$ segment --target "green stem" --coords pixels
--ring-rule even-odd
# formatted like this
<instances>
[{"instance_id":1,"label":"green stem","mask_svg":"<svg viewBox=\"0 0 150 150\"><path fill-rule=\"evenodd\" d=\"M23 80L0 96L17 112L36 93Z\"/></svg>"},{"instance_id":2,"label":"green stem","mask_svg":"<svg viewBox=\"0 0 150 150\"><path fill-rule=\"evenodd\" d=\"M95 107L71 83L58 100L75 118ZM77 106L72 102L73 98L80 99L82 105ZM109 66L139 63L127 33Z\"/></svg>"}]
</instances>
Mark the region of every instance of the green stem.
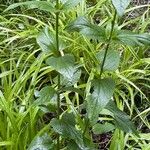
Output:
<instances>
[{"instance_id":1,"label":"green stem","mask_svg":"<svg viewBox=\"0 0 150 150\"><path fill-rule=\"evenodd\" d=\"M59 10L58 12L59 8L59 0L56 0L56 10L57 8L56 17L56 48L59 53ZM58 92L57 97L57 119L60 119L60 93ZM57 138L57 150L60 150L60 136L58 133ZM59 91L60 87L60 74L58 74L58 91Z\"/></svg>"},{"instance_id":2,"label":"green stem","mask_svg":"<svg viewBox=\"0 0 150 150\"><path fill-rule=\"evenodd\" d=\"M56 0L56 10L57 8L56 17L56 48L58 52L59 50L59 10L58 12L59 6L59 0Z\"/></svg>"},{"instance_id":3,"label":"green stem","mask_svg":"<svg viewBox=\"0 0 150 150\"><path fill-rule=\"evenodd\" d=\"M60 119L60 93L58 92L57 97L57 119ZM60 150L60 136L58 133L57 138L57 150ZM58 90L60 89L60 74L58 74Z\"/></svg>"},{"instance_id":4,"label":"green stem","mask_svg":"<svg viewBox=\"0 0 150 150\"><path fill-rule=\"evenodd\" d=\"M107 55L110 45L112 38L112 36L115 24L116 16L117 15L116 10L114 16L114 17L112 21L111 31L107 42L108 42L106 46L106 47L103 60L102 63L100 73L100 79L101 77L104 69L104 65L106 60Z\"/></svg>"},{"instance_id":5,"label":"green stem","mask_svg":"<svg viewBox=\"0 0 150 150\"><path fill-rule=\"evenodd\" d=\"M108 42L106 46L106 47L103 60L102 63L100 73L100 80L104 69L104 66L106 59L109 48L112 38L113 30L114 30L115 22L117 14L115 10L115 12L114 17L112 21L111 31L107 42ZM88 127L89 123L89 118L86 122L85 127L83 134L83 136L84 136Z\"/></svg>"},{"instance_id":6,"label":"green stem","mask_svg":"<svg viewBox=\"0 0 150 150\"><path fill-rule=\"evenodd\" d=\"M85 127L83 133L83 138L88 128L89 124L89 118L86 122Z\"/></svg>"}]
</instances>

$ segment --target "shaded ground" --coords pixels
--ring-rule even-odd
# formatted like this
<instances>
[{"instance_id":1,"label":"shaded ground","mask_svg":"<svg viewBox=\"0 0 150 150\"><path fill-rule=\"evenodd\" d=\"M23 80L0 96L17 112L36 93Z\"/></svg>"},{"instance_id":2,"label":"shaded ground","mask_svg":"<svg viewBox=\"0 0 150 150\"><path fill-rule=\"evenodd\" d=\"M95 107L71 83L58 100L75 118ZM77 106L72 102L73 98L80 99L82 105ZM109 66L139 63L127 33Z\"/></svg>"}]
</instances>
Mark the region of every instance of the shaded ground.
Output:
<instances>
[{"instance_id":1,"label":"shaded ground","mask_svg":"<svg viewBox=\"0 0 150 150\"><path fill-rule=\"evenodd\" d=\"M112 135L111 137L111 133L109 133L105 134L95 135L93 133L93 141L94 143L98 143L99 145L99 149L102 150L108 150L109 148L108 149Z\"/></svg>"}]
</instances>

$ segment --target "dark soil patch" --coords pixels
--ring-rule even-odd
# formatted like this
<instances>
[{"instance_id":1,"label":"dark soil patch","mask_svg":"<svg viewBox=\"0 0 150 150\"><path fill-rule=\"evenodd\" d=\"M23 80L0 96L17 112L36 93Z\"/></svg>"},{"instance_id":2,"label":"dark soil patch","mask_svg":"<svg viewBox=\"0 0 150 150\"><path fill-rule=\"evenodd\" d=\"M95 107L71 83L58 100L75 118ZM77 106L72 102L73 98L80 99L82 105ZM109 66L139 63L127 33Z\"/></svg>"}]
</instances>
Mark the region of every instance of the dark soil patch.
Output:
<instances>
[{"instance_id":1,"label":"dark soil patch","mask_svg":"<svg viewBox=\"0 0 150 150\"><path fill-rule=\"evenodd\" d=\"M110 142L112 135L111 133L107 133L103 134L97 134L99 135L92 134L93 142L97 144L98 144L98 149L101 150L108 150L109 148Z\"/></svg>"}]
</instances>

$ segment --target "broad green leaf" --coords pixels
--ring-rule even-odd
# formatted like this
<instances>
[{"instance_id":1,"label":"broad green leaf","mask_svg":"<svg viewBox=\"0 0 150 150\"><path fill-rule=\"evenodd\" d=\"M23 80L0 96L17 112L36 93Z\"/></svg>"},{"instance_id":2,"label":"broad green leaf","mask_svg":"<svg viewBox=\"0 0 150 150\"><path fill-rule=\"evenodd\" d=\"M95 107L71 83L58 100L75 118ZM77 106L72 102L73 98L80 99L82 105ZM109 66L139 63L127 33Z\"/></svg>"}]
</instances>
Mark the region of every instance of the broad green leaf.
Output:
<instances>
[{"instance_id":1,"label":"broad green leaf","mask_svg":"<svg viewBox=\"0 0 150 150\"><path fill-rule=\"evenodd\" d=\"M74 121L75 117L71 114L64 114L65 118L63 116L63 118L59 120L55 118L53 119L52 119L51 123L50 123L54 130L54 131L58 133L65 138L69 140L74 140L72 147L73 146L72 148L82 150L90 150L92 146L88 145L90 146L85 145L84 140L83 142L83 137L81 132L75 128L75 119ZM67 148L70 148L71 144L70 146L69 144Z\"/></svg>"},{"instance_id":2,"label":"broad green leaf","mask_svg":"<svg viewBox=\"0 0 150 150\"><path fill-rule=\"evenodd\" d=\"M69 149L74 150L83 150L81 149L80 148L75 142L71 141L70 141L67 146L67 150L71 150Z\"/></svg>"},{"instance_id":3,"label":"broad green leaf","mask_svg":"<svg viewBox=\"0 0 150 150\"><path fill-rule=\"evenodd\" d=\"M113 94L115 86L115 83L113 79L109 78L104 78L106 79L97 79L93 81L94 91L92 94L94 98L98 98L99 99L99 103L102 108L104 108L111 98Z\"/></svg>"},{"instance_id":4,"label":"broad green leaf","mask_svg":"<svg viewBox=\"0 0 150 150\"><path fill-rule=\"evenodd\" d=\"M109 123L101 124L98 123L93 126L93 130L94 134L101 134L109 132L115 129L115 126L113 124Z\"/></svg>"},{"instance_id":5,"label":"broad green leaf","mask_svg":"<svg viewBox=\"0 0 150 150\"><path fill-rule=\"evenodd\" d=\"M75 128L75 116L72 114L65 113L61 119L60 120L56 119L57 118L52 119L51 123L50 123L54 130L56 132L63 136L65 138L74 140L77 144L78 142L78 145L83 145L82 133L81 135L80 131Z\"/></svg>"},{"instance_id":6,"label":"broad green leaf","mask_svg":"<svg viewBox=\"0 0 150 150\"><path fill-rule=\"evenodd\" d=\"M111 50L109 50L107 54L106 59L104 65L104 70L113 71L117 70L118 66L119 66L120 58L119 52ZM100 62L100 64L101 64L104 58L104 55L105 51L104 50L99 52L98 52L96 56L97 58Z\"/></svg>"},{"instance_id":7,"label":"broad green leaf","mask_svg":"<svg viewBox=\"0 0 150 150\"><path fill-rule=\"evenodd\" d=\"M75 59L74 59L73 55L71 55L67 54L67 55L61 57L57 57L56 59L56 57L52 57L48 58L46 62L47 62L47 64L51 66L53 68L58 72L64 76L64 77L68 79L69 82L72 82L72 80L74 77L74 75L76 71L75 63Z\"/></svg>"},{"instance_id":8,"label":"broad green leaf","mask_svg":"<svg viewBox=\"0 0 150 150\"><path fill-rule=\"evenodd\" d=\"M97 122L99 113L102 111L102 110L107 104L113 95L114 90L115 88L115 84L113 80L109 78L104 78L106 79L100 79L94 80L93 85L94 86L93 89L94 90L92 94L88 96L86 100L87 100L87 110L88 116L90 120L91 123L93 124Z\"/></svg>"},{"instance_id":9,"label":"broad green leaf","mask_svg":"<svg viewBox=\"0 0 150 150\"><path fill-rule=\"evenodd\" d=\"M112 0L112 2L119 16L122 16L124 14L125 10L128 6L131 1L132 0Z\"/></svg>"},{"instance_id":10,"label":"broad green leaf","mask_svg":"<svg viewBox=\"0 0 150 150\"><path fill-rule=\"evenodd\" d=\"M106 109L107 109L112 112L114 116L113 115L115 122L115 123L117 127L125 132L130 133L136 133L134 134L138 135L137 131L133 123L132 123L127 115L119 109L117 107L113 101L111 101L107 104Z\"/></svg>"},{"instance_id":11,"label":"broad green leaf","mask_svg":"<svg viewBox=\"0 0 150 150\"><path fill-rule=\"evenodd\" d=\"M54 148L54 143L53 145L51 137L47 134L43 134L45 135L35 137L29 146L27 150L38 150L36 149L41 150L53 150Z\"/></svg>"},{"instance_id":12,"label":"broad green leaf","mask_svg":"<svg viewBox=\"0 0 150 150\"><path fill-rule=\"evenodd\" d=\"M122 31L119 31L115 39L113 40L117 40L123 44L134 46L150 46L150 35L145 33L141 34L137 34L129 31L124 30L120 30Z\"/></svg>"},{"instance_id":13,"label":"broad green leaf","mask_svg":"<svg viewBox=\"0 0 150 150\"><path fill-rule=\"evenodd\" d=\"M65 113L62 117L62 121L69 123L69 125L74 126L75 126L76 122L75 121L75 115L74 117L73 113Z\"/></svg>"},{"instance_id":14,"label":"broad green leaf","mask_svg":"<svg viewBox=\"0 0 150 150\"><path fill-rule=\"evenodd\" d=\"M86 99L87 103L86 102L87 107L86 105L88 117L90 121L91 125L93 125L98 121L98 117L101 110L101 107L99 110L99 106L98 103L99 99L97 98L95 98L91 95L89 95L89 97L88 95Z\"/></svg>"},{"instance_id":15,"label":"broad green leaf","mask_svg":"<svg viewBox=\"0 0 150 150\"><path fill-rule=\"evenodd\" d=\"M105 41L107 38L105 33L105 29L103 29L103 28L96 25L92 24L84 17L80 17L78 18L74 21L68 25L67 29L70 31L75 31L79 32L85 36L87 36L87 37L101 41Z\"/></svg>"},{"instance_id":16,"label":"broad green leaf","mask_svg":"<svg viewBox=\"0 0 150 150\"><path fill-rule=\"evenodd\" d=\"M43 28L45 29L41 32L39 34L37 37L37 42L43 51L48 53L52 53L56 55L59 55L59 51L58 53L56 46L57 45L56 43L56 39L55 34L49 31L48 28ZM63 40L59 40L59 50L63 50L65 46L65 44L61 41Z\"/></svg>"},{"instance_id":17,"label":"broad green leaf","mask_svg":"<svg viewBox=\"0 0 150 150\"><path fill-rule=\"evenodd\" d=\"M57 103L56 98L57 100L57 95L55 89L50 86L47 86L43 88L38 92L36 90L36 96L38 96L38 99L33 103L37 105L41 105L56 104Z\"/></svg>"},{"instance_id":18,"label":"broad green leaf","mask_svg":"<svg viewBox=\"0 0 150 150\"><path fill-rule=\"evenodd\" d=\"M37 9L49 12L54 12L55 10L55 8L53 4L47 1L25 1L27 2L22 2L13 4L8 7L5 11L7 11L13 9L17 7L25 5L23 6L28 6L30 9L39 8Z\"/></svg>"},{"instance_id":19,"label":"broad green leaf","mask_svg":"<svg viewBox=\"0 0 150 150\"><path fill-rule=\"evenodd\" d=\"M61 0L63 4L63 10L66 10L71 9L78 5L82 0Z\"/></svg>"},{"instance_id":20,"label":"broad green leaf","mask_svg":"<svg viewBox=\"0 0 150 150\"><path fill-rule=\"evenodd\" d=\"M67 80L68 79L62 76L61 77L61 85L68 86L66 87L71 86L78 82L80 78L81 74L81 70L77 70L74 74L73 78L72 78L71 82Z\"/></svg>"},{"instance_id":21,"label":"broad green leaf","mask_svg":"<svg viewBox=\"0 0 150 150\"><path fill-rule=\"evenodd\" d=\"M88 144L84 144L86 145L84 146L77 145L79 144L72 141L70 141L67 146L67 150L98 150L94 148L94 146L89 144L90 142Z\"/></svg>"},{"instance_id":22,"label":"broad green leaf","mask_svg":"<svg viewBox=\"0 0 150 150\"><path fill-rule=\"evenodd\" d=\"M96 25L92 24L84 17L80 17L68 25L67 29L69 30L67 31L75 31L79 32L85 36L89 37L91 39L97 40L101 42L106 42L107 40L107 29L105 29ZM118 31L118 30L113 33L112 41L117 42L127 45L135 46L139 46L150 45L150 35L145 33L141 34L137 34L129 31L123 30Z\"/></svg>"}]
</instances>

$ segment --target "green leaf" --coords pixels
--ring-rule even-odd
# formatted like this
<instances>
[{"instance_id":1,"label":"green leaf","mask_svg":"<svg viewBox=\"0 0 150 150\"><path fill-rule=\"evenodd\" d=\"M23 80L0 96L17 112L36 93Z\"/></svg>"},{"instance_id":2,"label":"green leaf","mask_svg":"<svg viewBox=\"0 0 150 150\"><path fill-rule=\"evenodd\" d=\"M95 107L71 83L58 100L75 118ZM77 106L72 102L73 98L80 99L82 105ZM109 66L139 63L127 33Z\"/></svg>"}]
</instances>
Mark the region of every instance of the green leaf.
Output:
<instances>
[{"instance_id":1,"label":"green leaf","mask_svg":"<svg viewBox=\"0 0 150 150\"><path fill-rule=\"evenodd\" d=\"M58 133L69 141L69 144L71 140L72 141L71 143L73 144L71 149L92 150L90 149L96 150L93 147L92 142L90 142L87 144L86 144L83 136L81 132L79 131L81 130L76 129L75 124L76 126L75 117L72 113L65 113L60 120L56 119L57 118L52 119L51 123L50 123L56 133ZM72 145L68 144L67 148L71 148L69 147Z\"/></svg>"},{"instance_id":2,"label":"green leaf","mask_svg":"<svg viewBox=\"0 0 150 150\"><path fill-rule=\"evenodd\" d=\"M54 148L54 143L53 145L51 137L47 134L43 134L45 135L35 137L29 146L27 150L38 150L36 149L41 150L53 150Z\"/></svg>"},{"instance_id":3,"label":"green leaf","mask_svg":"<svg viewBox=\"0 0 150 150\"><path fill-rule=\"evenodd\" d=\"M83 146L77 145L79 144L72 141L69 141L69 142L67 146L67 150L96 150L93 145L91 145L89 144L90 142L88 144L84 144L87 146Z\"/></svg>"},{"instance_id":4,"label":"green leaf","mask_svg":"<svg viewBox=\"0 0 150 150\"><path fill-rule=\"evenodd\" d=\"M85 36L86 36L93 39L101 41L105 41L107 38L105 33L105 29L96 25L92 24L84 17L80 17L78 18L74 21L68 25L67 30L71 31L75 31L79 32Z\"/></svg>"},{"instance_id":5,"label":"green leaf","mask_svg":"<svg viewBox=\"0 0 150 150\"><path fill-rule=\"evenodd\" d=\"M2 78L12 74L14 71L15 70L12 70L8 71L4 71L0 73L0 78Z\"/></svg>"},{"instance_id":6,"label":"green leaf","mask_svg":"<svg viewBox=\"0 0 150 150\"><path fill-rule=\"evenodd\" d=\"M63 10L66 10L71 9L78 5L81 1L82 3L82 0L61 0L63 4Z\"/></svg>"},{"instance_id":7,"label":"green leaf","mask_svg":"<svg viewBox=\"0 0 150 150\"><path fill-rule=\"evenodd\" d=\"M70 141L67 146L67 150L83 150L81 149L80 148L75 142L71 141Z\"/></svg>"},{"instance_id":8,"label":"green leaf","mask_svg":"<svg viewBox=\"0 0 150 150\"><path fill-rule=\"evenodd\" d=\"M69 125L75 126L76 122L75 121L75 115L74 117L73 113L65 113L62 117L62 119L61 120L65 122L69 123Z\"/></svg>"},{"instance_id":9,"label":"green leaf","mask_svg":"<svg viewBox=\"0 0 150 150\"><path fill-rule=\"evenodd\" d=\"M64 87L69 87L69 88L73 85L79 81L81 74L81 70L78 70L77 68L76 72L75 72L73 77L71 81L68 81L68 78L67 78L62 75L60 77L60 85L62 85ZM57 85L58 78L58 76L54 78L53 80Z\"/></svg>"},{"instance_id":10,"label":"green leaf","mask_svg":"<svg viewBox=\"0 0 150 150\"><path fill-rule=\"evenodd\" d=\"M82 135L79 130L78 131L75 127L75 116L72 114L65 113L61 119L60 120L56 119L57 118L52 119L51 123L50 123L54 130L54 131L58 133L64 137L68 139L72 139L73 140L80 145L83 145L83 142Z\"/></svg>"},{"instance_id":11,"label":"green leaf","mask_svg":"<svg viewBox=\"0 0 150 150\"><path fill-rule=\"evenodd\" d=\"M107 109L111 112L112 112L114 116L113 115L115 122L115 123L117 127L125 132L129 133L133 133L137 135L138 135L138 133L133 123L132 123L127 115L119 109L117 107L113 101L111 101L107 104L106 109Z\"/></svg>"},{"instance_id":12,"label":"green leaf","mask_svg":"<svg viewBox=\"0 0 150 150\"><path fill-rule=\"evenodd\" d=\"M72 82L72 80L74 77L74 75L76 71L75 63L75 59L74 59L73 55L71 55L67 54L67 55L61 57L55 58L57 57L52 57L48 58L46 62L47 62L47 64L51 66L53 68L58 72L64 76L64 77L68 79L69 82Z\"/></svg>"},{"instance_id":13,"label":"green leaf","mask_svg":"<svg viewBox=\"0 0 150 150\"><path fill-rule=\"evenodd\" d=\"M125 146L124 142L125 140L125 136L122 130L121 132L119 129L117 129L113 132L110 144L109 150L122 150L126 149Z\"/></svg>"},{"instance_id":14,"label":"green leaf","mask_svg":"<svg viewBox=\"0 0 150 150\"><path fill-rule=\"evenodd\" d=\"M134 46L150 46L150 35L146 33L138 34L128 31L124 30L120 30L122 31L119 31L115 39L116 40L117 40L123 44Z\"/></svg>"},{"instance_id":15,"label":"green leaf","mask_svg":"<svg viewBox=\"0 0 150 150\"><path fill-rule=\"evenodd\" d=\"M62 118L58 120L59 119L53 118L55 119L52 119L51 123L50 123L56 133L58 133L69 141L69 143L72 143L73 144L71 149L75 149L88 150L92 150L90 149L96 150L92 147L94 146L92 142L90 141L89 140L87 144L87 139L85 139L79 129L76 129L75 124L76 126L75 117L72 113L66 113L64 114L63 114ZM69 147L72 145L68 144L67 148L71 148Z\"/></svg>"},{"instance_id":16,"label":"green leaf","mask_svg":"<svg viewBox=\"0 0 150 150\"><path fill-rule=\"evenodd\" d=\"M35 93L37 97L40 97L33 103L37 105L41 105L56 104L57 103L56 98L57 100L57 95L55 89L50 86L47 86L43 88L38 92L36 90L36 93Z\"/></svg>"},{"instance_id":17,"label":"green leaf","mask_svg":"<svg viewBox=\"0 0 150 150\"><path fill-rule=\"evenodd\" d=\"M122 16L124 14L125 10L128 6L130 4L131 0L112 0L112 2L119 16Z\"/></svg>"},{"instance_id":18,"label":"green leaf","mask_svg":"<svg viewBox=\"0 0 150 150\"><path fill-rule=\"evenodd\" d=\"M8 7L5 11L7 11L15 8L23 5L26 6L28 6L30 9L39 8L37 9L45 11L50 12L54 12L55 10L55 8L53 4L49 2L45 1L25 1L27 2L22 2L13 4Z\"/></svg>"},{"instance_id":19,"label":"green leaf","mask_svg":"<svg viewBox=\"0 0 150 150\"><path fill-rule=\"evenodd\" d=\"M14 144L13 141L0 141L0 147L4 146L2 147L6 146L4 147L9 146L10 146Z\"/></svg>"},{"instance_id":20,"label":"green leaf","mask_svg":"<svg viewBox=\"0 0 150 150\"><path fill-rule=\"evenodd\" d=\"M93 124L97 122L99 114L102 110L107 104L113 95L114 90L115 88L115 84L113 80L109 78L104 78L106 79L100 79L94 80L93 85L94 86L93 89L94 90L92 94L88 96L86 100L87 100L87 110L88 116L90 120L91 123Z\"/></svg>"},{"instance_id":21,"label":"green leaf","mask_svg":"<svg viewBox=\"0 0 150 150\"><path fill-rule=\"evenodd\" d=\"M93 126L93 130L94 134L101 134L109 132L115 129L115 126L113 124L109 123L101 124L98 123Z\"/></svg>"},{"instance_id":22,"label":"green leaf","mask_svg":"<svg viewBox=\"0 0 150 150\"><path fill-rule=\"evenodd\" d=\"M71 86L78 82L80 78L81 74L81 70L77 70L74 74L73 78L72 78L71 82L69 81L68 80L68 79L62 76L61 77L61 85L68 86L66 87Z\"/></svg>"},{"instance_id":23,"label":"green leaf","mask_svg":"<svg viewBox=\"0 0 150 150\"><path fill-rule=\"evenodd\" d=\"M57 46L56 42L56 38L54 33L50 32L48 28L45 27L43 31L39 33L39 35L37 37L37 42L43 51L48 53L52 53L56 55L59 55L59 52L57 51L56 44ZM65 45L62 40L59 40L59 50L63 50L65 47Z\"/></svg>"},{"instance_id":24,"label":"green leaf","mask_svg":"<svg viewBox=\"0 0 150 150\"><path fill-rule=\"evenodd\" d=\"M115 86L115 83L113 79L109 78L104 78L106 79L98 79L93 81L94 91L92 94L94 98L98 98L99 106L101 106L101 108L104 108L111 98L113 94Z\"/></svg>"},{"instance_id":25,"label":"green leaf","mask_svg":"<svg viewBox=\"0 0 150 150\"><path fill-rule=\"evenodd\" d=\"M110 71L114 71L117 70L117 69L119 65L120 60L120 56L118 51L109 50L107 54L106 59L104 65L104 70ZM100 51L99 54L98 52L96 56L97 58L100 62L101 64L104 58L104 55L105 51L103 50L104 51Z\"/></svg>"}]
</instances>

